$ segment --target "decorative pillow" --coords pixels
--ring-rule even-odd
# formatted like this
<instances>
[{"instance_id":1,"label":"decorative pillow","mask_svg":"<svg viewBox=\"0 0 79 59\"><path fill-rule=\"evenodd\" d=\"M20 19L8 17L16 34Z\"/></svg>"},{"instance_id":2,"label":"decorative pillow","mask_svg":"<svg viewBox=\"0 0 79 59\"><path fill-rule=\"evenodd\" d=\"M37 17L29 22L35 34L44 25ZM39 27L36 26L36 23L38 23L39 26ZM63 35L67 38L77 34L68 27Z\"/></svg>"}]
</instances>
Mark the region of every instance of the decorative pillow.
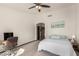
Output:
<instances>
[{"instance_id":1,"label":"decorative pillow","mask_svg":"<svg viewBox=\"0 0 79 59\"><path fill-rule=\"evenodd\" d=\"M60 37L56 35L50 35L49 38L52 39L59 39Z\"/></svg>"},{"instance_id":2,"label":"decorative pillow","mask_svg":"<svg viewBox=\"0 0 79 59\"><path fill-rule=\"evenodd\" d=\"M65 35L60 35L60 39L67 39L67 36Z\"/></svg>"},{"instance_id":3,"label":"decorative pillow","mask_svg":"<svg viewBox=\"0 0 79 59\"><path fill-rule=\"evenodd\" d=\"M50 34L49 39L67 39L67 36L63 35L51 35Z\"/></svg>"}]
</instances>

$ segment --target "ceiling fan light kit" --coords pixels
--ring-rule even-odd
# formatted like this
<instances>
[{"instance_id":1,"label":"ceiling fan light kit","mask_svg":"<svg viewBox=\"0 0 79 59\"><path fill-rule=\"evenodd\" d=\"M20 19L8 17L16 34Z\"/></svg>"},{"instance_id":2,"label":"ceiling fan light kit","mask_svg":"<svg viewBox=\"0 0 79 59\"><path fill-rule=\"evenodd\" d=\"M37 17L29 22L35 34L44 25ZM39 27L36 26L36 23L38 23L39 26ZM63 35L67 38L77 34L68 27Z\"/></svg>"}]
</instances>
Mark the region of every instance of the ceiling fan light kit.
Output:
<instances>
[{"instance_id":1,"label":"ceiling fan light kit","mask_svg":"<svg viewBox=\"0 0 79 59\"><path fill-rule=\"evenodd\" d=\"M48 5L43 5L40 3L33 3L36 5L29 8L27 9L37 8L38 10L38 12L40 12L42 7L46 8L50 8L50 6Z\"/></svg>"},{"instance_id":2,"label":"ceiling fan light kit","mask_svg":"<svg viewBox=\"0 0 79 59\"><path fill-rule=\"evenodd\" d=\"M41 6L36 6L36 7L38 10L39 13L41 10Z\"/></svg>"}]
</instances>

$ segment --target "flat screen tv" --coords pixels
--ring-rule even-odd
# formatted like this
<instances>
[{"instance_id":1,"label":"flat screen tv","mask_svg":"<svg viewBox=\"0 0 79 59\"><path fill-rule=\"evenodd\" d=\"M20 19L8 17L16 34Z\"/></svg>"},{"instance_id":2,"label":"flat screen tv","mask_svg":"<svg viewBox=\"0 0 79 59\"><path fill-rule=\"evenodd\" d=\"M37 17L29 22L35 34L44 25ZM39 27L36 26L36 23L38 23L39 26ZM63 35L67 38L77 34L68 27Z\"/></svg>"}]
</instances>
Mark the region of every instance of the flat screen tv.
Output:
<instances>
[{"instance_id":1,"label":"flat screen tv","mask_svg":"<svg viewBox=\"0 0 79 59\"><path fill-rule=\"evenodd\" d=\"M13 37L13 32L5 32L4 35L4 40L7 40L7 38L12 37Z\"/></svg>"}]
</instances>

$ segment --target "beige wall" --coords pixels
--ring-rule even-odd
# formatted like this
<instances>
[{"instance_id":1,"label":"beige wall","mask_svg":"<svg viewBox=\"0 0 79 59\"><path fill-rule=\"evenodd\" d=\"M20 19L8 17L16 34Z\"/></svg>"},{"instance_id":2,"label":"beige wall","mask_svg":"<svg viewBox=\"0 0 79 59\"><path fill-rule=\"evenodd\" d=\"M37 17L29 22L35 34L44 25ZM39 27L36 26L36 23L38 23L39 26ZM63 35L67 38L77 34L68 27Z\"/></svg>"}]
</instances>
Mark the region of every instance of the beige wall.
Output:
<instances>
[{"instance_id":1,"label":"beige wall","mask_svg":"<svg viewBox=\"0 0 79 59\"><path fill-rule=\"evenodd\" d=\"M13 32L15 36L18 36L19 40L18 38L18 43L19 45L30 41L35 40L35 34L34 36L35 30L34 22L35 16L32 15L26 12L27 13L24 12L12 9L2 6L0 6L0 40L3 40L3 33L6 32Z\"/></svg>"},{"instance_id":2,"label":"beige wall","mask_svg":"<svg viewBox=\"0 0 79 59\"><path fill-rule=\"evenodd\" d=\"M79 44L79 4L77 4L76 10L77 8L76 13L76 20L77 18L76 27L77 27L76 30L77 40Z\"/></svg>"},{"instance_id":3,"label":"beige wall","mask_svg":"<svg viewBox=\"0 0 79 59\"><path fill-rule=\"evenodd\" d=\"M46 36L47 37L52 34L62 34L67 35L70 39L72 35L75 34L76 34L79 39L79 33L78 34L79 30L79 25L78 27L79 23L77 22L79 22L78 18L79 19L78 15L79 13L78 9L79 11L79 5L75 4L72 5L68 6L62 6L64 7L58 6L56 8L56 6L52 8L48 9L42 9L42 10L39 14L37 11L33 10L34 11L30 10L30 14L28 11L24 12L25 11L19 11L11 8L0 6L0 40L2 39L3 41L3 33L6 32L14 32L14 35L19 37L19 45L30 41L35 40L36 34L35 35L36 31L36 23L42 22L45 23L46 28L45 32L47 33L45 34ZM54 22L59 21L62 20L66 21L65 22L65 26L66 27L57 29L55 28L51 28L51 24ZM48 15L49 15L52 14L52 17L48 17ZM77 41L79 41L79 40L78 38ZM37 13L34 13L35 11ZM33 13L31 13L32 11Z\"/></svg>"},{"instance_id":4,"label":"beige wall","mask_svg":"<svg viewBox=\"0 0 79 59\"><path fill-rule=\"evenodd\" d=\"M45 34L47 38L48 36L54 34L58 34L63 35L63 34L68 36L70 38L73 36L71 35L76 35L77 31L76 33L77 25L76 21L77 22L78 22L76 18L77 18L76 15L77 13L76 12L77 8L76 10L77 5L75 4L73 4L69 6L59 7L53 7L51 10L53 11L45 12L44 14L38 15L42 18L41 19L36 21L38 24L38 22L42 22L45 23L46 27L46 31L44 32L47 34ZM65 27L63 28L51 28L51 24L54 22L59 21L62 20L66 21L65 22ZM50 14L52 14L52 17L46 17ZM78 39L78 41L79 41L79 40Z\"/></svg>"}]
</instances>

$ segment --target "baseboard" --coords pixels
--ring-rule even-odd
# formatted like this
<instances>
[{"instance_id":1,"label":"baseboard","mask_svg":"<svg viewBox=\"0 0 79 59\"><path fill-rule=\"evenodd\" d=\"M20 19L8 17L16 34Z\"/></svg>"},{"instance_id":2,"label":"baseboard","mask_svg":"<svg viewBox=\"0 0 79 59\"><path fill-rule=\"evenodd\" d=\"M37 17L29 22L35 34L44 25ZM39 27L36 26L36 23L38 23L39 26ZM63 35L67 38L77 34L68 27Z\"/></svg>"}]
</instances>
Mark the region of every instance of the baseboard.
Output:
<instances>
[{"instance_id":1,"label":"baseboard","mask_svg":"<svg viewBox=\"0 0 79 59\"><path fill-rule=\"evenodd\" d=\"M16 47L20 47L27 44L31 43L35 41L39 41L38 40L35 40L28 42L20 45Z\"/></svg>"}]
</instances>

